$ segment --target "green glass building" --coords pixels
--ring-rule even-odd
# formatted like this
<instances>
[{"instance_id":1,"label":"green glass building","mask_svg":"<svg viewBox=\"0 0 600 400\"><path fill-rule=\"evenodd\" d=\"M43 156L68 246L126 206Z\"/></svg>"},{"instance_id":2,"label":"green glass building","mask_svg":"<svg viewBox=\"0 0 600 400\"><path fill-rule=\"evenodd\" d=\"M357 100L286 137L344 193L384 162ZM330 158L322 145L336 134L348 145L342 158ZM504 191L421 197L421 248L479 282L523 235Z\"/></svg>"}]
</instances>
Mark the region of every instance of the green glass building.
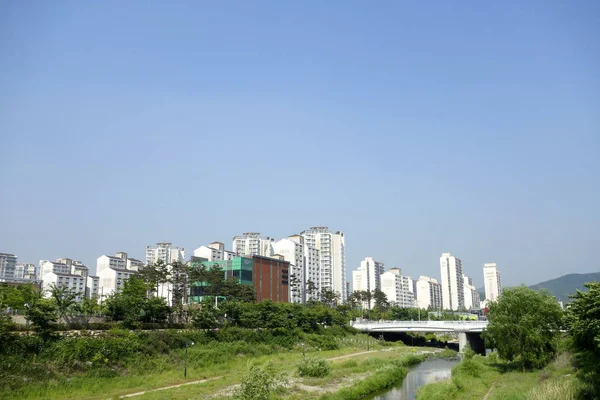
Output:
<instances>
[{"instance_id":1,"label":"green glass building","mask_svg":"<svg viewBox=\"0 0 600 400\"><path fill-rule=\"evenodd\" d=\"M236 279L239 283L252 285L252 280L253 262L252 258L236 256L231 260L224 260L210 261L197 257L193 257L191 264L192 267L199 268L203 266L207 268L217 265L223 270L225 279ZM196 282L191 288L189 302L201 302L207 294L206 287L208 285L204 282Z\"/></svg>"}]
</instances>

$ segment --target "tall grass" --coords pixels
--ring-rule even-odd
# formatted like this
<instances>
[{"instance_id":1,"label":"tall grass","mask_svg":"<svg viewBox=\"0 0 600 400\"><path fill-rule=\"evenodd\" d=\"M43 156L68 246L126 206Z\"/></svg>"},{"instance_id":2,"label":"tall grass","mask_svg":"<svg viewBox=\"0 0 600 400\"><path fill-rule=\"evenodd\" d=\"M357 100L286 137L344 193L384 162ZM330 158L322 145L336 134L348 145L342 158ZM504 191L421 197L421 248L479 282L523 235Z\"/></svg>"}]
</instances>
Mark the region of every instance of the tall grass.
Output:
<instances>
[{"instance_id":1,"label":"tall grass","mask_svg":"<svg viewBox=\"0 0 600 400\"><path fill-rule=\"evenodd\" d=\"M527 400L575 400L576 388L575 379L553 379L544 381L538 386L533 389L528 393Z\"/></svg>"}]
</instances>

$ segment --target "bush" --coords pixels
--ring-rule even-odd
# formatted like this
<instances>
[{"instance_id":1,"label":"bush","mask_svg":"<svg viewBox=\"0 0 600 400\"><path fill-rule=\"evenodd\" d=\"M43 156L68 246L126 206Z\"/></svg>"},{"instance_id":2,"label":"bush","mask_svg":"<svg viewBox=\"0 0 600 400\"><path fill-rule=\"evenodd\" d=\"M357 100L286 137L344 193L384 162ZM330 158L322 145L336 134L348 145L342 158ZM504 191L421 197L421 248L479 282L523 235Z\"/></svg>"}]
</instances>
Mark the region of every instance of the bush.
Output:
<instances>
[{"instance_id":1,"label":"bush","mask_svg":"<svg viewBox=\"0 0 600 400\"><path fill-rule=\"evenodd\" d=\"M462 374L474 377L481 377L481 372L483 365L478 362L471 359L465 359L459 364L453 368L452 373L453 376Z\"/></svg>"},{"instance_id":2,"label":"bush","mask_svg":"<svg viewBox=\"0 0 600 400\"><path fill-rule=\"evenodd\" d=\"M327 361L321 358L312 357L308 357L303 359L298 366L298 374L303 377L324 377L330 374L331 368Z\"/></svg>"},{"instance_id":3,"label":"bush","mask_svg":"<svg viewBox=\"0 0 600 400\"><path fill-rule=\"evenodd\" d=\"M268 400L272 393L286 384L287 380L284 375L276 376L272 363L268 363L264 365L259 365L250 363L248 367L248 373L242 379L240 387L235 394L235 398L241 400Z\"/></svg>"}]
</instances>

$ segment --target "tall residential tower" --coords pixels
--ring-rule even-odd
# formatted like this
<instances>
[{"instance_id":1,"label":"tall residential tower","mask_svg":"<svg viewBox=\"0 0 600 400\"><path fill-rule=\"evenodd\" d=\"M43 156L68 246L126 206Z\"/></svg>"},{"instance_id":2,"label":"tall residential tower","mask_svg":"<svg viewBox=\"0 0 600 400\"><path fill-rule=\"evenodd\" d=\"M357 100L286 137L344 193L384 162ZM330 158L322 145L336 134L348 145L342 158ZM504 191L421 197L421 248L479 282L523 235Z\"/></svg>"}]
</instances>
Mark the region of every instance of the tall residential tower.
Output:
<instances>
[{"instance_id":1,"label":"tall residential tower","mask_svg":"<svg viewBox=\"0 0 600 400\"><path fill-rule=\"evenodd\" d=\"M344 233L340 231L332 231L327 227L312 227L308 230L301 232L301 234L305 239L306 244L311 247L318 249L321 257L321 280L320 284L321 290L326 289L332 290L340 294L341 301L347 300L346 269L346 254Z\"/></svg>"},{"instance_id":2,"label":"tall residential tower","mask_svg":"<svg viewBox=\"0 0 600 400\"><path fill-rule=\"evenodd\" d=\"M441 280L443 308L446 310L461 310L465 308L464 297L464 285L462 267L462 263L460 259L448 253L443 253L440 258Z\"/></svg>"},{"instance_id":3,"label":"tall residential tower","mask_svg":"<svg viewBox=\"0 0 600 400\"><path fill-rule=\"evenodd\" d=\"M498 297L502 291L502 287L500 275L496 263L485 263L483 269L486 301L496 301Z\"/></svg>"}]
</instances>

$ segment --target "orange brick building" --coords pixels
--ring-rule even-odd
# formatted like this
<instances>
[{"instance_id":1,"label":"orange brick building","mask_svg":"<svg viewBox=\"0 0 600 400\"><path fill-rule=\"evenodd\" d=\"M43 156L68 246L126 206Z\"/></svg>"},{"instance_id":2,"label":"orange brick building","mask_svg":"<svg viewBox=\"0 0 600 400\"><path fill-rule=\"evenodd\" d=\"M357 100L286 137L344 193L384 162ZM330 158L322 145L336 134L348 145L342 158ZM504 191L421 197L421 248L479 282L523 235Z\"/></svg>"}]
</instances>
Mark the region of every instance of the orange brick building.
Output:
<instances>
[{"instance_id":1,"label":"orange brick building","mask_svg":"<svg viewBox=\"0 0 600 400\"><path fill-rule=\"evenodd\" d=\"M289 302L289 279L290 263L284 260L282 256L267 257L256 255L252 256L253 261L252 274L252 283L255 289L257 303L269 299L275 302Z\"/></svg>"}]
</instances>

